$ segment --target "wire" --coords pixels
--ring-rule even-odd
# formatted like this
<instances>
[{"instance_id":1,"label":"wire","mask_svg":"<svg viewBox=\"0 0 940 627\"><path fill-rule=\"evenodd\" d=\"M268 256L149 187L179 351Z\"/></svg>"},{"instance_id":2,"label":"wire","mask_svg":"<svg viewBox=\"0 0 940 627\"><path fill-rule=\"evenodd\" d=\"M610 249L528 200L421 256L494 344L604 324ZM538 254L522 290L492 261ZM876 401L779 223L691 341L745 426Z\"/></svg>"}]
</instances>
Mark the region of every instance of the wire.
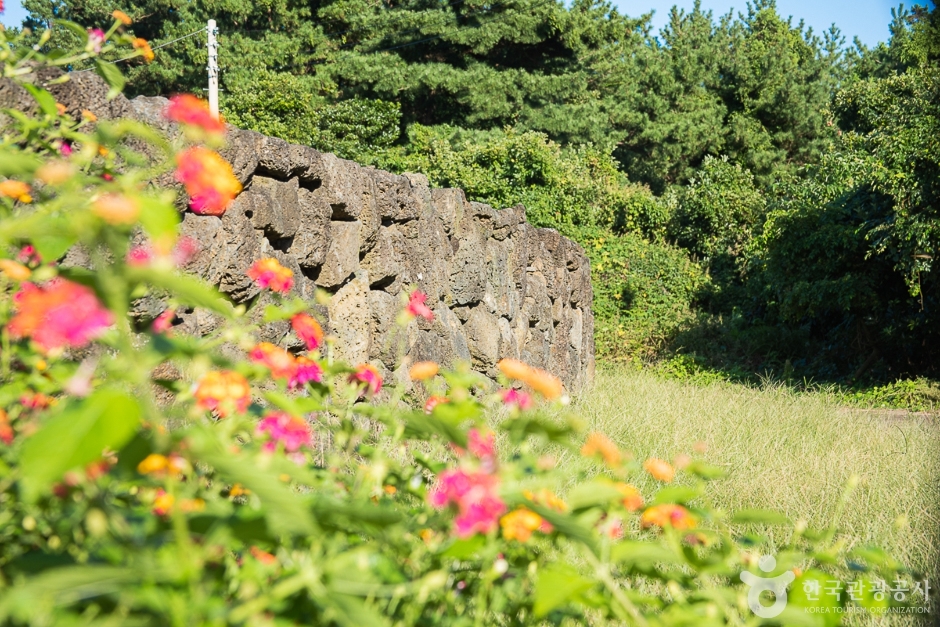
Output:
<instances>
[{"instance_id":1,"label":"wire","mask_svg":"<svg viewBox=\"0 0 940 627\"><path fill-rule=\"evenodd\" d=\"M202 28L180 37L153 47L151 49L155 51L191 37L206 31L208 27L202 27ZM120 63L140 56L135 54L112 62L115 63ZM91 71L95 68L86 68L79 70L75 70L74 73L78 73Z\"/></svg>"}]
</instances>

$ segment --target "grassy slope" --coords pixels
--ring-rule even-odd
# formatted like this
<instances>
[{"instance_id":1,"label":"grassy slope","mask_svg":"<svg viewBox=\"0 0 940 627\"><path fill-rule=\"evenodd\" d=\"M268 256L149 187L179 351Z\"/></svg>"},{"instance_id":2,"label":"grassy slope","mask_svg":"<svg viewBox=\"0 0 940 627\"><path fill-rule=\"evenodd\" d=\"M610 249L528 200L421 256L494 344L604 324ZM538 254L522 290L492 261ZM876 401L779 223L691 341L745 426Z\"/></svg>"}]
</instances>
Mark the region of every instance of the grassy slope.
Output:
<instances>
[{"instance_id":1,"label":"grassy slope","mask_svg":"<svg viewBox=\"0 0 940 627\"><path fill-rule=\"evenodd\" d=\"M851 545L879 543L907 566L937 577L940 550L940 429L935 416L882 414L840 408L833 397L791 393L784 390L760 390L723 383L703 385L667 380L648 372L626 369L600 370L593 389L578 398L574 408L592 430L603 431L641 460L650 455L670 459L680 453L691 453L694 442L705 442L707 461L725 466L730 472L729 478L712 483L710 499L722 509L763 508L780 510L795 520L806 520L811 528L827 527L848 478L857 474L862 480L840 521L841 533ZM653 484L639 486L646 495L654 491ZM561 463L578 463L573 457ZM896 524L904 516L906 524Z\"/></svg>"}]
</instances>

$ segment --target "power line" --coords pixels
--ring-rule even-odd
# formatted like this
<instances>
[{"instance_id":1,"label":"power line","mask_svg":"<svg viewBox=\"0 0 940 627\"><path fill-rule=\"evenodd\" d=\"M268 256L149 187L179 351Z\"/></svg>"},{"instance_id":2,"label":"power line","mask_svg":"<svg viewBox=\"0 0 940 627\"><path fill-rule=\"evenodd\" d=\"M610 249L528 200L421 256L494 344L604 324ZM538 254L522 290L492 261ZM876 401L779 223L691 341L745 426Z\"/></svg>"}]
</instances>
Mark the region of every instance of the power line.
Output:
<instances>
[{"instance_id":1,"label":"power line","mask_svg":"<svg viewBox=\"0 0 940 627\"><path fill-rule=\"evenodd\" d=\"M180 37L153 47L151 49L155 51L191 37L206 31L206 27L202 27L202 28ZM135 54L112 62L115 63L120 63L139 57ZM91 71L95 68L86 68L81 70L75 70L74 73L78 73Z\"/></svg>"}]
</instances>

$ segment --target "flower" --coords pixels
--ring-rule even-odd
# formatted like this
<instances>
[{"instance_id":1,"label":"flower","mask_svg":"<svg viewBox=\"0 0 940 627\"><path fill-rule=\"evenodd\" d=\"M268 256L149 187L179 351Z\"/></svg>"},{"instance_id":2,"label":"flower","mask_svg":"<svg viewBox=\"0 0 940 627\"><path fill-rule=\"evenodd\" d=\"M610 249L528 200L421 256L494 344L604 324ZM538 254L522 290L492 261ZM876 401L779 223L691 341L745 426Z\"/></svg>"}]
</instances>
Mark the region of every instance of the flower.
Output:
<instances>
[{"instance_id":1,"label":"flower","mask_svg":"<svg viewBox=\"0 0 940 627\"><path fill-rule=\"evenodd\" d=\"M270 453L275 451L279 443L283 444L285 451L291 453L296 451L302 447L311 443L312 437L309 427L303 419L284 412L274 412L263 418L257 426L256 432L259 436L268 433L270 440L263 445L263 450Z\"/></svg>"},{"instance_id":2,"label":"flower","mask_svg":"<svg viewBox=\"0 0 940 627\"><path fill-rule=\"evenodd\" d=\"M482 432L475 428L471 428L468 433L468 449L471 454L482 461L494 460L496 455L495 452L495 434L491 431Z\"/></svg>"},{"instance_id":3,"label":"flower","mask_svg":"<svg viewBox=\"0 0 940 627\"><path fill-rule=\"evenodd\" d=\"M165 516L169 514L173 507L175 499L172 495L167 493L162 489L158 489L155 498L153 502L152 511L156 516Z\"/></svg>"},{"instance_id":4,"label":"flower","mask_svg":"<svg viewBox=\"0 0 940 627\"><path fill-rule=\"evenodd\" d=\"M596 455L600 455L607 465L611 467L618 467L622 460L622 454L614 443L605 435L597 432L596 432L590 435L581 449L581 454L586 457L590 457Z\"/></svg>"},{"instance_id":5,"label":"flower","mask_svg":"<svg viewBox=\"0 0 940 627\"><path fill-rule=\"evenodd\" d=\"M271 565L277 562L276 556L261 549L256 546L252 546L250 549L250 554L261 563L265 565Z\"/></svg>"},{"instance_id":6,"label":"flower","mask_svg":"<svg viewBox=\"0 0 940 627\"><path fill-rule=\"evenodd\" d=\"M601 532L612 540L617 541L622 539L624 535L624 529L623 520L618 517L608 517L600 523L598 527Z\"/></svg>"},{"instance_id":7,"label":"flower","mask_svg":"<svg viewBox=\"0 0 940 627\"><path fill-rule=\"evenodd\" d=\"M81 112L82 117L88 121L93 123L99 120L95 113L87 109L83 109Z\"/></svg>"},{"instance_id":8,"label":"flower","mask_svg":"<svg viewBox=\"0 0 940 627\"><path fill-rule=\"evenodd\" d=\"M17 260L25 264L35 265L41 263L41 257L33 245L26 245L21 248L17 254Z\"/></svg>"},{"instance_id":9,"label":"flower","mask_svg":"<svg viewBox=\"0 0 940 627\"><path fill-rule=\"evenodd\" d=\"M323 370L317 362L304 356L298 356L295 361L296 368L294 373L288 383L288 388L295 388L300 387L311 381L318 382L322 382L323 376Z\"/></svg>"},{"instance_id":10,"label":"flower","mask_svg":"<svg viewBox=\"0 0 940 627\"><path fill-rule=\"evenodd\" d=\"M32 197L30 194L31 189L29 185L21 181L10 179L0 182L0 195L5 196L24 203L28 203L32 202Z\"/></svg>"},{"instance_id":11,"label":"flower","mask_svg":"<svg viewBox=\"0 0 940 627\"><path fill-rule=\"evenodd\" d=\"M640 524L644 529L653 526L663 527L670 526L678 530L690 529L696 526L695 520L687 509L680 505L670 504L659 504L651 507L645 510L641 516Z\"/></svg>"},{"instance_id":12,"label":"flower","mask_svg":"<svg viewBox=\"0 0 940 627\"><path fill-rule=\"evenodd\" d=\"M291 326L299 338L305 343L307 350L312 351L316 350L322 345L324 337L322 328L316 319L304 313L298 313L291 318Z\"/></svg>"},{"instance_id":13,"label":"flower","mask_svg":"<svg viewBox=\"0 0 940 627\"><path fill-rule=\"evenodd\" d=\"M138 464L137 469L140 474L159 474L165 472L169 466L169 461L166 456L158 454L150 454Z\"/></svg>"},{"instance_id":14,"label":"flower","mask_svg":"<svg viewBox=\"0 0 940 627\"><path fill-rule=\"evenodd\" d=\"M533 404L532 397L527 393L523 391L514 389L501 390L501 394L503 404L510 408L515 408L521 411L525 411L531 408Z\"/></svg>"},{"instance_id":15,"label":"flower","mask_svg":"<svg viewBox=\"0 0 940 627\"><path fill-rule=\"evenodd\" d=\"M148 246L135 246L129 250L125 258L126 263L131 266L143 266L148 265L153 262L155 256L152 249Z\"/></svg>"},{"instance_id":16,"label":"flower","mask_svg":"<svg viewBox=\"0 0 940 627\"><path fill-rule=\"evenodd\" d=\"M135 38L132 43L134 48L141 51L141 54L148 63L154 60L155 55L150 45L145 38Z\"/></svg>"},{"instance_id":17,"label":"flower","mask_svg":"<svg viewBox=\"0 0 940 627\"><path fill-rule=\"evenodd\" d=\"M100 335L113 321L113 315L101 305L91 288L57 277L41 288L31 283L24 283L14 298L15 315L7 327L14 338L29 337L45 352L67 347L82 347Z\"/></svg>"},{"instance_id":18,"label":"flower","mask_svg":"<svg viewBox=\"0 0 940 627\"><path fill-rule=\"evenodd\" d=\"M637 488L632 485L624 483L616 483L614 487L620 492L623 498L621 502L628 511L636 511L643 507L644 502L642 496Z\"/></svg>"},{"instance_id":19,"label":"flower","mask_svg":"<svg viewBox=\"0 0 940 627\"><path fill-rule=\"evenodd\" d=\"M70 157L73 152L72 143L66 140L62 142L59 148L60 155L66 158ZM107 176L106 174L102 176ZM109 178L105 180L110 180Z\"/></svg>"},{"instance_id":20,"label":"flower","mask_svg":"<svg viewBox=\"0 0 940 627\"><path fill-rule=\"evenodd\" d=\"M8 259L0 259L0 272L1 272L10 279L17 282L28 280L31 275L31 270L27 267L19 262Z\"/></svg>"},{"instance_id":21,"label":"flower","mask_svg":"<svg viewBox=\"0 0 940 627\"><path fill-rule=\"evenodd\" d=\"M114 10L111 15L116 20L125 26L131 25L132 20L127 14L120 10Z\"/></svg>"},{"instance_id":22,"label":"flower","mask_svg":"<svg viewBox=\"0 0 940 627\"><path fill-rule=\"evenodd\" d=\"M293 273L290 269L283 267L275 258L267 258L256 261L248 270L247 275L256 282L259 287L263 289L270 289L275 292L287 294L293 286Z\"/></svg>"},{"instance_id":23,"label":"flower","mask_svg":"<svg viewBox=\"0 0 940 627\"><path fill-rule=\"evenodd\" d=\"M0 441L7 445L12 444L14 437L14 432L10 423L8 415L6 411L0 408Z\"/></svg>"},{"instance_id":24,"label":"flower","mask_svg":"<svg viewBox=\"0 0 940 627\"><path fill-rule=\"evenodd\" d=\"M524 381L533 389L547 399L552 400L561 397L563 390L563 385L559 378L543 370L537 369L533 369L529 375Z\"/></svg>"},{"instance_id":25,"label":"flower","mask_svg":"<svg viewBox=\"0 0 940 627\"><path fill-rule=\"evenodd\" d=\"M409 370L409 378L412 380L426 380L432 378L438 374L439 370L439 366L436 362L430 361L422 361L414 364Z\"/></svg>"},{"instance_id":26,"label":"flower","mask_svg":"<svg viewBox=\"0 0 940 627\"><path fill-rule=\"evenodd\" d=\"M673 482L675 472L674 468L667 462L658 458L650 458L645 461L643 465L644 469L653 477L658 480L667 483Z\"/></svg>"},{"instance_id":27,"label":"flower","mask_svg":"<svg viewBox=\"0 0 940 627\"><path fill-rule=\"evenodd\" d=\"M230 164L217 153L204 147L194 146L176 155L177 168L175 173L176 179L184 185L190 197L190 207L196 214L220 216L224 213L228 206L242 190L242 185L234 175Z\"/></svg>"},{"instance_id":28,"label":"flower","mask_svg":"<svg viewBox=\"0 0 940 627\"><path fill-rule=\"evenodd\" d=\"M543 518L537 514L525 508L519 508L507 514L500 519L500 524L502 531L503 538L507 540L517 540L524 543L529 540L533 532L541 528L544 522Z\"/></svg>"},{"instance_id":29,"label":"flower","mask_svg":"<svg viewBox=\"0 0 940 627\"><path fill-rule=\"evenodd\" d=\"M431 322L435 316L432 311L425 303L428 296L417 289L411 292L405 311L408 316L412 318L417 317L422 317Z\"/></svg>"},{"instance_id":30,"label":"flower","mask_svg":"<svg viewBox=\"0 0 940 627\"><path fill-rule=\"evenodd\" d=\"M295 358L286 350L268 342L262 342L255 346L249 354L251 361L264 365L270 370L273 377L289 380L295 375L297 367Z\"/></svg>"},{"instance_id":31,"label":"flower","mask_svg":"<svg viewBox=\"0 0 940 627\"><path fill-rule=\"evenodd\" d=\"M182 94L171 97L165 116L170 120L199 128L208 134L221 135L225 133L226 127L223 120L212 115L206 102L190 94Z\"/></svg>"},{"instance_id":32,"label":"flower","mask_svg":"<svg viewBox=\"0 0 940 627\"><path fill-rule=\"evenodd\" d=\"M239 373L231 371L209 371L199 380L194 394L198 405L203 408L218 413L220 417L225 417L233 411L244 412L247 408L251 401L250 395L251 391L248 381Z\"/></svg>"},{"instance_id":33,"label":"flower","mask_svg":"<svg viewBox=\"0 0 940 627\"><path fill-rule=\"evenodd\" d=\"M21 405L24 409L32 411L45 409L49 407L55 402L54 398L38 392L29 392L21 395L19 401Z\"/></svg>"},{"instance_id":34,"label":"flower","mask_svg":"<svg viewBox=\"0 0 940 627\"><path fill-rule=\"evenodd\" d=\"M510 379L523 380L528 377L532 370L532 368L522 361L510 358L503 358L497 365L501 372Z\"/></svg>"},{"instance_id":35,"label":"flower","mask_svg":"<svg viewBox=\"0 0 940 627\"><path fill-rule=\"evenodd\" d=\"M167 333L172 327L173 321L176 315L175 309L170 308L161 313L153 322L151 326L152 332L160 334Z\"/></svg>"},{"instance_id":36,"label":"flower","mask_svg":"<svg viewBox=\"0 0 940 627\"><path fill-rule=\"evenodd\" d=\"M427 400L425 404L424 409L426 414L431 414L437 405L450 402L448 398L440 396L432 395Z\"/></svg>"},{"instance_id":37,"label":"flower","mask_svg":"<svg viewBox=\"0 0 940 627\"><path fill-rule=\"evenodd\" d=\"M369 364L359 364L354 373L350 375L349 382L360 386L364 386L364 393L371 395L376 395L381 391L382 385L382 378L377 368Z\"/></svg>"},{"instance_id":38,"label":"flower","mask_svg":"<svg viewBox=\"0 0 940 627\"><path fill-rule=\"evenodd\" d=\"M105 194L95 200L92 204L92 212L106 222L113 225L124 224L131 224L135 223L140 213L140 203L134 198L118 194Z\"/></svg>"},{"instance_id":39,"label":"flower","mask_svg":"<svg viewBox=\"0 0 940 627\"><path fill-rule=\"evenodd\" d=\"M458 514L454 521L455 531L459 537L468 537L478 533L488 533L498 528L499 519L506 511L505 504L498 495L499 480L497 476L482 472L470 472L460 469L450 469L442 473L435 488L429 493L429 500L432 506L440 509L454 503L458 509Z\"/></svg>"},{"instance_id":40,"label":"flower","mask_svg":"<svg viewBox=\"0 0 940 627\"><path fill-rule=\"evenodd\" d=\"M36 179L47 185L59 185L69 180L76 172L76 168L71 164L63 160L53 160L45 163L37 170L35 175Z\"/></svg>"},{"instance_id":41,"label":"flower","mask_svg":"<svg viewBox=\"0 0 940 627\"><path fill-rule=\"evenodd\" d=\"M198 254L200 250L200 243L195 239L188 236L181 236L178 240L171 254L173 261L177 267L183 267L189 264Z\"/></svg>"},{"instance_id":42,"label":"flower","mask_svg":"<svg viewBox=\"0 0 940 627\"><path fill-rule=\"evenodd\" d=\"M555 511L562 512L567 511L568 507L564 500L557 496L550 490L546 488L542 488L535 492L527 490L523 492L523 495L532 502L537 503Z\"/></svg>"},{"instance_id":43,"label":"flower","mask_svg":"<svg viewBox=\"0 0 940 627\"><path fill-rule=\"evenodd\" d=\"M97 54L101 52L102 46L105 40L105 34L103 30L96 28L87 30L88 42L86 46L86 50L91 51Z\"/></svg>"}]
</instances>

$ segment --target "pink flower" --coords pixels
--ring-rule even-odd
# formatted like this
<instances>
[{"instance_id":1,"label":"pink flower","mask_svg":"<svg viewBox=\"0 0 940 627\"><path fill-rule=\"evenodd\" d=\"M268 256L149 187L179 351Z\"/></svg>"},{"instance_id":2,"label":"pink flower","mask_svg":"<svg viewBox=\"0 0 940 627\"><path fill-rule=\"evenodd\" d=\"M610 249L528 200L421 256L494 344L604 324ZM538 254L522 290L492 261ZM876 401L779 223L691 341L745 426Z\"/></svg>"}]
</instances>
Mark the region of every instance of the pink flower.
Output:
<instances>
[{"instance_id":1,"label":"pink flower","mask_svg":"<svg viewBox=\"0 0 940 627\"><path fill-rule=\"evenodd\" d=\"M71 143L66 141L60 145L59 149L60 155L66 158L71 157L73 150Z\"/></svg>"},{"instance_id":2,"label":"pink flower","mask_svg":"<svg viewBox=\"0 0 940 627\"><path fill-rule=\"evenodd\" d=\"M189 264L196 256L200 251L200 246L198 241L191 237L187 236L179 237L179 239L172 253L174 264L178 267L183 267Z\"/></svg>"},{"instance_id":3,"label":"pink flower","mask_svg":"<svg viewBox=\"0 0 940 627\"><path fill-rule=\"evenodd\" d=\"M441 404L450 402L448 398L440 396L432 395L427 400L424 409L426 414L432 414L435 407Z\"/></svg>"},{"instance_id":4,"label":"pink flower","mask_svg":"<svg viewBox=\"0 0 940 627\"><path fill-rule=\"evenodd\" d=\"M373 366L369 364L360 364L354 373L350 375L349 379L350 383L358 383L361 387L364 383L364 391L369 395L376 395L381 391L382 385L382 378L377 369Z\"/></svg>"},{"instance_id":5,"label":"pink flower","mask_svg":"<svg viewBox=\"0 0 940 627\"><path fill-rule=\"evenodd\" d=\"M249 269L247 275L256 282L261 289L271 289L272 291L285 294L289 292L293 285L293 273L290 269L283 267L275 258L267 258L256 261Z\"/></svg>"},{"instance_id":6,"label":"pink flower","mask_svg":"<svg viewBox=\"0 0 940 627\"><path fill-rule=\"evenodd\" d=\"M135 246L129 250L125 258L126 263L131 266L142 266L149 265L154 260L154 254L152 250L149 246Z\"/></svg>"},{"instance_id":7,"label":"pink flower","mask_svg":"<svg viewBox=\"0 0 940 627\"><path fill-rule=\"evenodd\" d=\"M14 298L16 314L7 327L14 338L31 337L45 353L60 348L83 346L102 334L113 322L113 314L101 305L93 291L89 288L57 277L42 287L29 283L23 283L21 289Z\"/></svg>"},{"instance_id":8,"label":"pink flower","mask_svg":"<svg viewBox=\"0 0 940 627\"><path fill-rule=\"evenodd\" d=\"M317 350L322 343L324 336L322 328L316 319L304 313L298 313L291 318L291 326L298 336L305 344L308 350L312 351Z\"/></svg>"},{"instance_id":9,"label":"pink flower","mask_svg":"<svg viewBox=\"0 0 940 627\"><path fill-rule=\"evenodd\" d=\"M525 411L531 408L533 404L532 397L524 391L513 389L502 390L501 394L504 405L511 408L518 408L518 410Z\"/></svg>"},{"instance_id":10,"label":"pink flower","mask_svg":"<svg viewBox=\"0 0 940 627\"><path fill-rule=\"evenodd\" d=\"M171 97L169 105L165 113L167 119L202 129L206 133L222 136L226 129L224 121L220 118L214 117L210 112L208 104L204 101L191 94L182 94Z\"/></svg>"},{"instance_id":11,"label":"pink flower","mask_svg":"<svg viewBox=\"0 0 940 627\"><path fill-rule=\"evenodd\" d=\"M468 537L478 533L490 533L498 528L499 519L506 511L506 506L497 493L500 479L496 476L482 472L468 472L461 469L451 469L441 473L437 485L428 496L431 505L439 509L452 504L457 506L458 514L454 521L457 535L461 537Z\"/></svg>"},{"instance_id":12,"label":"pink flower","mask_svg":"<svg viewBox=\"0 0 940 627\"><path fill-rule=\"evenodd\" d=\"M408 304L405 311L410 317L422 317L429 321L433 321L434 315L432 311L425 303L427 299L427 295L418 290L414 290L410 295Z\"/></svg>"},{"instance_id":13,"label":"pink flower","mask_svg":"<svg viewBox=\"0 0 940 627\"><path fill-rule=\"evenodd\" d=\"M322 382L323 375L323 371L318 363L304 356L298 356L295 360L295 370L288 383L288 388L294 388L301 387L311 381L318 382Z\"/></svg>"},{"instance_id":14,"label":"pink flower","mask_svg":"<svg viewBox=\"0 0 940 627\"><path fill-rule=\"evenodd\" d=\"M17 260L25 264L37 264L41 263L41 257L33 245L29 244L22 247L17 255Z\"/></svg>"},{"instance_id":15,"label":"pink flower","mask_svg":"<svg viewBox=\"0 0 940 627\"><path fill-rule=\"evenodd\" d=\"M312 441L312 435L306 422L301 418L282 412L275 412L268 415L259 422L256 432L259 436L267 433L270 439L265 444L263 448L266 452L274 452L279 444L283 444L285 451L292 454L297 451L303 446L309 446Z\"/></svg>"},{"instance_id":16,"label":"pink flower","mask_svg":"<svg viewBox=\"0 0 940 627\"><path fill-rule=\"evenodd\" d=\"M495 434L490 431L482 433L476 428L471 428L468 433L468 448L470 453L482 461L495 460Z\"/></svg>"},{"instance_id":17,"label":"pink flower","mask_svg":"<svg viewBox=\"0 0 940 627\"><path fill-rule=\"evenodd\" d=\"M153 322L151 327L153 332L160 334L168 332L172 328L172 323L175 317L176 313L174 309L170 308L161 313Z\"/></svg>"},{"instance_id":18,"label":"pink flower","mask_svg":"<svg viewBox=\"0 0 940 627\"><path fill-rule=\"evenodd\" d=\"M105 40L105 33L100 29L96 28L94 29L88 29L87 33L88 35L88 43L86 49L90 50L97 54L101 52L102 46Z\"/></svg>"}]
</instances>

